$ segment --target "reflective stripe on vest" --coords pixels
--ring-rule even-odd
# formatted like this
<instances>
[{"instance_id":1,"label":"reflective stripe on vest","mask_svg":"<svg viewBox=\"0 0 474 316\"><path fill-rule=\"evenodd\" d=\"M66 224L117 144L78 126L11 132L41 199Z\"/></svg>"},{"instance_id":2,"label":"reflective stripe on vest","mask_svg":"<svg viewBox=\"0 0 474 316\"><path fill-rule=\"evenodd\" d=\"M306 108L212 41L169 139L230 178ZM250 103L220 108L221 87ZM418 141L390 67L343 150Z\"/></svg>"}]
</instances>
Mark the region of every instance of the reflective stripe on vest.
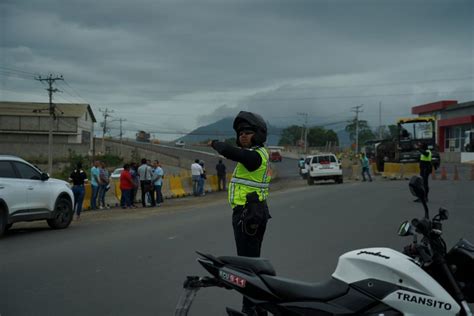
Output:
<instances>
[{"instance_id":1,"label":"reflective stripe on vest","mask_svg":"<svg viewBox=\"0 0 474 316\"><path fill-rule=\"evenodd\" d=\"M248 193L257 192L260 201L267 200L269 183L271 179L270 174L269 156L267 151L262 147L249 149L257 152L260 156L262 160L260 167L256 170L251 172L247 170L243 164L238 163L233 173L232 179L231 179L228 191L228 196L229 202L233 208L238 205L246 205L246 197Z\"/></svg>"},{"instance_id":2,"label":"reflective stripe on vest","mask_svg":"<svg viewBox=\"0 0 474 316\"><path fill-rule=\"evenodd\" d=\"M232 183L236 183L243 184L247 186L249 186L257 188L267 188L269 187L269 183L264 183L254 182L254 181L237 178L232 178L230 182Z\"/></svg>"},{"instance_id":3,"label":"reflective stripe on vest","mask_svg":"<svg viewBox=\"0 0 474 316\"><path fill-rule=\"evenodd\" d=\"M426 156L421 153L420 157L420 161L422 161L431 162L432 160L432 154L430 150L426 150L428 153L428 155Z\"/></svg>"}]
</instances>

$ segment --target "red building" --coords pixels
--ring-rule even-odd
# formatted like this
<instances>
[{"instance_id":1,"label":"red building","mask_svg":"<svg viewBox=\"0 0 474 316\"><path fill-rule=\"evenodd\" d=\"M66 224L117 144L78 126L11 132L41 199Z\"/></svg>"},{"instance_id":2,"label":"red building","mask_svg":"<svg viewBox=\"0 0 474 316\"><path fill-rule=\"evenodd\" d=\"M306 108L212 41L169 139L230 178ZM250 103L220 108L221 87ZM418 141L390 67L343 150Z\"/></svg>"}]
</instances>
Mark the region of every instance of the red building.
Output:
<instances>
[{"instance_id":1,"label":"red building","mask_svg":"<svg viewBox=\"0 0 474 316\"><path fill-rule=\"evenodd\" d=\"M459 103L455 100L445 100L421 105L412 107L412 114L416 114L420 116L432 116L436 118L437 142L440 152L460 152L464 151L465 146L466 131L474 130L474 101Z\"/></svg>"}]
</instances>

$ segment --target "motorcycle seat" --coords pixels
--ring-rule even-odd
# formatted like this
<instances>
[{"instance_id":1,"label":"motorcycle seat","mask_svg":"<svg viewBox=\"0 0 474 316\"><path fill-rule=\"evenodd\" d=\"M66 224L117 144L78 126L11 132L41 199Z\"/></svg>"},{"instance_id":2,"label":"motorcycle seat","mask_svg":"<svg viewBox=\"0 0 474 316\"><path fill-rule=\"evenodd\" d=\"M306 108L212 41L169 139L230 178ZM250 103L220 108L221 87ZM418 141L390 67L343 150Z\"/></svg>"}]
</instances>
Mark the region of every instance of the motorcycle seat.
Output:
<instances>
[{"instance_id":1,"label":"motorcycle seat","mask_svg":"<svg viewBox=\"0 0 474 316\"><path fill-rule=\"evenodd\" d=\"M345 283L336 279L332 278L325 282L317 283L310 283L292 280L280 277L262 275L261 277L275 295L281 298L284 298L284 301L320 301L325 302L341 296L347 293L350 287Z\"/></svg>"},{"instance_id":2,"label":"motorcycle seat","mask_svg":"<svg viewBox=\"0 0 474 316\"><path fill-rule=\"evenodd\" d=\"M223 256L217 258L227 264L249 270L253 271L256 274L263 274L275 276L276 274L274 268L268 260L269 259L238 256Z\"/></svg>"}]
</instances>

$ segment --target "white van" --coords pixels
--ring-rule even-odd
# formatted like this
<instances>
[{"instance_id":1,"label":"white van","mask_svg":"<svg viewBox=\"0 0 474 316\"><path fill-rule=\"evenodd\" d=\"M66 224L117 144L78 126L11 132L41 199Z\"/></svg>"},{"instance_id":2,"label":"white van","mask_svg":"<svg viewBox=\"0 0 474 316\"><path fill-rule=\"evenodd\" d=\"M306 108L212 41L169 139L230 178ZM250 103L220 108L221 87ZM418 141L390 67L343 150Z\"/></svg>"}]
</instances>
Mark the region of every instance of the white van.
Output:
<instances>
[{"instance_id":1,"label":"white van","mask_svg":"<svg viewBox=\"0 0 474 316\"><path fill-rule=\"evenodd\" d=\"M334 154L330 153L320 153L312 156L309 166L307 181L309 185L314 184L314 181L325 180L333 180L337 183L343 183L342 165Z\"/></svg>"}]
</instances>

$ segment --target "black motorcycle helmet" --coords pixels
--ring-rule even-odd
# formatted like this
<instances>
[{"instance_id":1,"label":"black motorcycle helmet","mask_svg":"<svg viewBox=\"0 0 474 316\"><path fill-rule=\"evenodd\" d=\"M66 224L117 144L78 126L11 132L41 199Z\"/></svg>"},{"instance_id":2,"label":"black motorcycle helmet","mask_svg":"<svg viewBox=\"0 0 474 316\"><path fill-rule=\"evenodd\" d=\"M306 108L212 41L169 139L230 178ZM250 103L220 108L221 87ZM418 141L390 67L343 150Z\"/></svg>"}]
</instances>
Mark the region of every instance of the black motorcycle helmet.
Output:
<instances>
[{"instance_id":1,"label":"black motorcycle helmet","mask_svg":"<svg viewBox=\"0 0 474 316\"><path fill-rule=\"evenodd\" d=\"M252 112L240 111L234 120L233 124L233 128L236 132L236 142L238 146L241 146L239 139L239 132L243 130L248 129L253 131L256 133L252 139L252 144L255 146L263 146L263 145L267 138L267 127L265 122L261 116Z\"/></svg>"}]
</instances>

